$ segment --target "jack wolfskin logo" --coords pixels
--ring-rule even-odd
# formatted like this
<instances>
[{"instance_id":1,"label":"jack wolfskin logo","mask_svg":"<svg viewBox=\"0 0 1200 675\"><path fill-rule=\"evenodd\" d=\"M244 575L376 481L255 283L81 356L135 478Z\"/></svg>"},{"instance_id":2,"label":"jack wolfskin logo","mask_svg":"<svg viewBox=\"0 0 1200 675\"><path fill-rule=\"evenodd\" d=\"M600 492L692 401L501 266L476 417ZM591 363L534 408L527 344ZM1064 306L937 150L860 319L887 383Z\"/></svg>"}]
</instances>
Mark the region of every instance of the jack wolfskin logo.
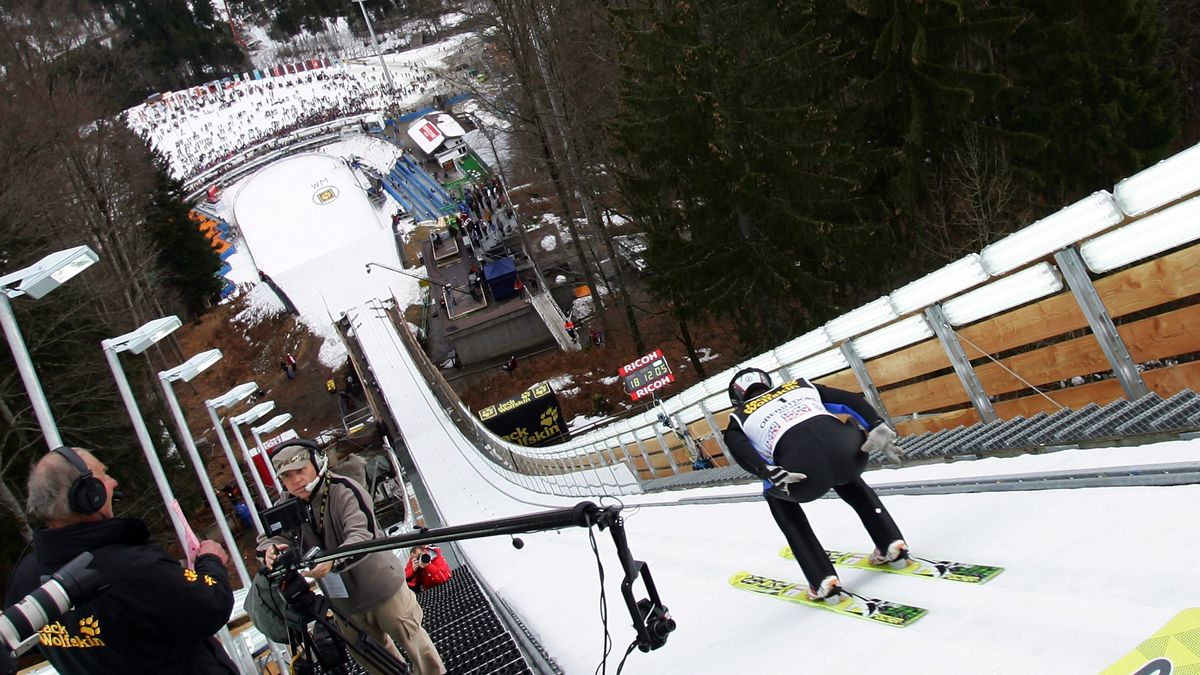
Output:
<instances>
[{"instance_id":1,"label":"jack wolfskin logo","mask_svg":"<svg viewBox=\"0 0 1200 675\"><path fill-rule=\"evenodd\" d=\"M60 621L45 626L38 631L39 644L45 647L66 648L87 648L102 647L106 645L100 638L100 628L99 623L93 615L80 620L79 625L80 635L72 635Z\"/></svg>"},{"instance_id":2,"label":"jack wolfskin logo","mask_svg":"<svg viewBox=\"0 0 1200 675\"><path fill-rule=\"evenodd\" d=\"M79 625L79 632L83 635L90 637L97 637L100 633L100 628L99 623L93 615L80 620Z\"/></svg>"}]
</instances>

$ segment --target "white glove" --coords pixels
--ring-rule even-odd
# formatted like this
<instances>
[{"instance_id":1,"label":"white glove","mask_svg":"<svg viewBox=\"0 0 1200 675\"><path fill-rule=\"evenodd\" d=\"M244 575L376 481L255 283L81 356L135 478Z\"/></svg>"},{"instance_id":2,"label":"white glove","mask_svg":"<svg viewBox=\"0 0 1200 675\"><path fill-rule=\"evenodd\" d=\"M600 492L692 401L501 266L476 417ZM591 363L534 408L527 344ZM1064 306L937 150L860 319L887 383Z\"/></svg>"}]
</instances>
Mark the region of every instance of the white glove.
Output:
<instances>
[{"instance_id":1,"label":"white glove","mask_svg":"<svg viewBox=\"0 0 1200 675\"><path fill-rule=\"evenodd\" d=\"M901 449L894 443L897 436L896 432L889 427L885 423L881 423L871 430L861 448L862 453L870 454L877 451L883 454L889 463L896 464L901 464L899 453Z\"/></svg>"},{"instance_id":2,"label":"white glove","mask_svg":"<svg viewBox=\"0 0 1200 675\"><path fill-rule=\"evenodd\" d=\"M790 472L778 466L772 465L767 465L765 478L771 482L774 487L787 491L789 485L807 479L806 474L795 472Z\"/></svg>"}]
</instances>

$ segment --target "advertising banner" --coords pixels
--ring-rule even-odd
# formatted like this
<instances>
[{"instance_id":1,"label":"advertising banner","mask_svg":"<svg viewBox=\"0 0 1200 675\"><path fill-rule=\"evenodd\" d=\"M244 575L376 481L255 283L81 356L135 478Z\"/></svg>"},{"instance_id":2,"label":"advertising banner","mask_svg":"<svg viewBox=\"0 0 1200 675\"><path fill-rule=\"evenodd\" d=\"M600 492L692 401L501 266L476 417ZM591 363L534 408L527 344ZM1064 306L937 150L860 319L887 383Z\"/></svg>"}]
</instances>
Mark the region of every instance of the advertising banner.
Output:
<instances>
[{"instance_id":1,"label":"advertising banner","mask_svg":"<svg viewBox=\"0 0 1200 675\"><path fill-rule=\"evenodd\" d=\"M520 394L480 410L477 415L487 428L507 441L524 446L539 446L550 445L567 441L570 437L563 420L560 406L556 396L549 384L543 382L535 384Z\"/></svg>"},{"instance_id":2,"label":"advertising banner","mask_svg":"<svg viewBox=\"0 0 1200 675\"><path fill-rule=\"evenodd\" d=\"M675 379L661 350L657 349L621 367L618 372L623 381L624 388L634 402L651 394L671 383Z\"/></svg>"}]
</instances>

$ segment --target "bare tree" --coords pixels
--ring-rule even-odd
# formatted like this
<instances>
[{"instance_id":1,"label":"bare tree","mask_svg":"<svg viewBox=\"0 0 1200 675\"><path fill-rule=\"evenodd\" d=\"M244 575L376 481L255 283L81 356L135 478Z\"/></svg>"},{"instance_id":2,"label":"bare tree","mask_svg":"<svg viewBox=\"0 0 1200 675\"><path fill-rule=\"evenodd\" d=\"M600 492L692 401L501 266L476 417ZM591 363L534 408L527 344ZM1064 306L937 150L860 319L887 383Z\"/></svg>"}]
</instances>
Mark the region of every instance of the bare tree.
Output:
<instances>
[{"instance_id":1,"label":"bare tree","mask_svg":"<svg viewBox=\"0 0 1200 675\"><path fill-rule=\"evenodd\" d=\"M946 262L979 250L1016 226L1014 210L1017 204L1013 169L1002 146L983 138L975 130L965 133L963 142L949 152L945 161L930 177L930 206L926 215L923 243L927 254L937 261Z\"/></svg>"}]
</instances>

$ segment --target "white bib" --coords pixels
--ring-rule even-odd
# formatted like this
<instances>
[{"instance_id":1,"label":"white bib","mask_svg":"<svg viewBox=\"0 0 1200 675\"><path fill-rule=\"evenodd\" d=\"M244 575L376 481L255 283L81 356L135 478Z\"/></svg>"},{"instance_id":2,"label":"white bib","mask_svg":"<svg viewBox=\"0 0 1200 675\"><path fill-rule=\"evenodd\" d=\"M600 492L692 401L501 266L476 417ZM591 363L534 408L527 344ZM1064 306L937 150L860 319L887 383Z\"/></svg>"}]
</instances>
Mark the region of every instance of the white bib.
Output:
<instances>
[{"instance_id":1,"label":"white bib","mask_svg":"<svg viewBox=\"0 0 1200 675\"><path fill-rule=\"evenodd\" d=\"M752 400L742 408L748 412L744 420L740 420L742 429L764 460L772 463L776 444L785 432L803 422L821 415L833 416L825 408L816 389L793 380L785 383L776 389Z\"/></svg>"}]
</instances>

